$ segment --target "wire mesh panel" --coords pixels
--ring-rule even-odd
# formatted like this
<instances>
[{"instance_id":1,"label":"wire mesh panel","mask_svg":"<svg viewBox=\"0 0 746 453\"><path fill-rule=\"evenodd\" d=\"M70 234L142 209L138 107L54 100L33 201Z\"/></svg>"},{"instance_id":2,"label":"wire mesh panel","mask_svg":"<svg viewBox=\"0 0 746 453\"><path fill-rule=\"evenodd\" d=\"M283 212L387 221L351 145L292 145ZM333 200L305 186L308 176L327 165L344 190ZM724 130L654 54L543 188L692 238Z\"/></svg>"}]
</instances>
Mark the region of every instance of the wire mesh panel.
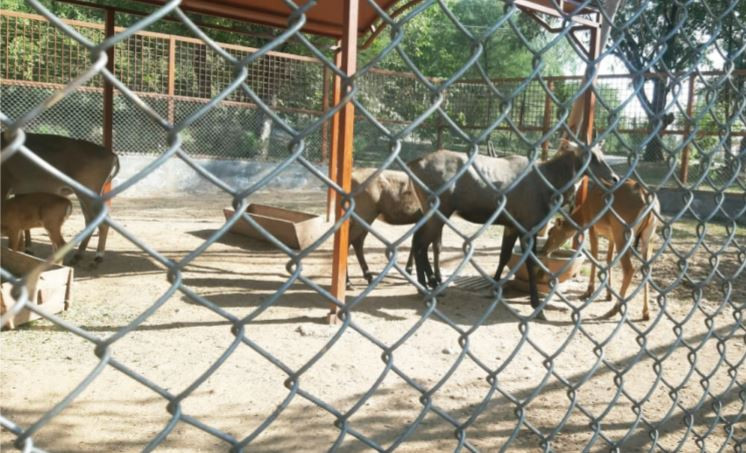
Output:
<instances>
[{"instance_id":1,"label":"wire mesh panel","mask_svg":"<svg viewBox=\"0 0 746 453\"><path fill-rule=\"evenodd\" d=\"M547 5L543 14L531 13L530 2L410 2L397 14L366 1L386 28L351 75L333 63L333 56L301 30L318 3L288 4L287 24L258 49L216 43L174 2L163 5L105 39L101 27L61 20L36 0L28 1L44 22L20 14L3 15L2 173L4 227L28 191L73 195L93 207L81 217L76 210L61 230L69 242L54 250L35 234L34 252L44 259L27 270L12 270L3 248L3 325L24 309L41 316L40 321L2 334L2 446L26 450L435 451L742 451L746 442L746 329L743 318L746 295L746 183L744 179L744 32L742 2L677 3L662 17L655 2L625 2L615 16L609 3ZM45 303L45 273L102 224L111 227L108 254L77 264L69 310L54 314ZM89 180L93 165L110 152L103 148L103 81L113 84L113 149L120 154L151 154L148 164L120 178L109 192ZM340 150L348 126L335 115L354 105L352 190L347 191L315 164ZM343 300L329 289L334 250L331 239L346 223L361 269L351 259L350 290ZM496 78L486 59L498 38L522 56L523 77ZM183 177L212 191L185 190L176 197L129 198L140 186ZM549 75L547 63L561 41L586 70L582 76ZM629 56L634 35L658 44L647 64ZM193 34L180 38L150 31L168 16ZM664 53L682 51L674 35L687 30L688 64L673 66ZM599 77L599 68L613 54L622 62L628 74ZM587 138L572 115L580 105L596 113ZM594 53L592 44L600 18L613 24L607 41ZM322 216L328 193L336 194L342 214L325 222ZM68 62L48 65L39 57L52 48ZM205 156L230 158L229 178ZM336 325L319 323L331 305L338 316ZM121 64L108 71L106 51L113 48ZM310 56L279 54L292 44ZM718 71L703 71L702 55L708 55ZM428 31L450 39L416 41ZM117 172L113 156L102 180ZM701 28L716 19L731 28ZM667 26L650 25L659 16Z\"/></svg>"}]
</instances>

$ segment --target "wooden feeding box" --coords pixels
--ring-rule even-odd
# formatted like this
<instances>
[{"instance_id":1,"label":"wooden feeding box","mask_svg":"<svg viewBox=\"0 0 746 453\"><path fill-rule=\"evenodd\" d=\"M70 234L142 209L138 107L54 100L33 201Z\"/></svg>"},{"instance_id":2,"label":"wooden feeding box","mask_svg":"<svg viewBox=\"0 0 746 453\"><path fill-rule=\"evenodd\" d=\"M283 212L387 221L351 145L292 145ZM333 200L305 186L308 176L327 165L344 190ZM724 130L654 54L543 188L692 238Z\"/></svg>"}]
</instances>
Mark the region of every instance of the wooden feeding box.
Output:
<instances>
[{"instance_id":1,"label":"wooden feeding box","mask_svg":"<svg viewBox=\"0 0 746 453\"><path fill-rule=\"evenodd\" d=\"M295 249L304 249L318 239L325 230L327 226L321 216L259 204L250 204L246 211L256 222L284 244ZM267 240L263 235L244 219L239 219L231 228L232 232L245 235L262 240ZM233 216L235 211L231 208L223 208L226 220Z\"/></svg>"},{"instance_id":2,"label":"wooden feeding box","mask_svg":"<svg viewBox=\"0 0 746 453\"><path fill-rule=\"evenodd\" d=\"M584 260L582 254L573 260L574 250L560 249L548 255L539 255L540 260L554 275L564 268L566 270L557 276L557 282L561 283L575 276L583 263ZM516 271L513 279L510 281L510 285L519 290L529 292L528 276L528 272L525 263ZM539 293L545 294L549 292L550 274L538 272L537 266L534 266L537 273L537 289ZM518 263L522 256L522 252L520 246L516 246L507 265L510 268L514 268ZM537 245L538 251L542 249L544 240L540 238Z\"/></svg>"},{"instance_id":3,"label":"wooden feeding box","mask_svg":"<svg viewBox=\"0 0 746 453\"><path fill-rule=\"evenodd\" d=\"M30 302L39 306L49 313L57 313L68 308L71 295L74 270L70 267L59 265L53 265L41 274L33 287ZM46 262L33 256L3 248L1 257L2 267L19 277L28 273L37 266L44 265ZM3 314L15 305L16 301L11 294L13 286L10 282L3 282L0 293L0 312ZM13 328L18 325L40 318L36 313L24 308L12 318L6 327Z\"/></svg>"}]
</instances>

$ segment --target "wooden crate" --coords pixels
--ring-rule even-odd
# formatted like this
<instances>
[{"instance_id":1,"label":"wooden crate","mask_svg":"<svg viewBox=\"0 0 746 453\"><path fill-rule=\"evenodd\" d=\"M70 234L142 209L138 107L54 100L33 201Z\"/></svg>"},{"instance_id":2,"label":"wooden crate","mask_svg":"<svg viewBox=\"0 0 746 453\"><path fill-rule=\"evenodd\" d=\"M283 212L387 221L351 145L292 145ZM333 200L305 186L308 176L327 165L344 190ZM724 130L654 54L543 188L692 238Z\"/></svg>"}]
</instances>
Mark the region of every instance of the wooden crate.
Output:
<instances>
[{"instance_id":1,"label":"wooden crate","mask_svg":"<svg viewBox=\"0 0 746 453\"><path fill-rule=\"evenodd\" d=\"M540 255L539 257L542 262L551 272L557 273L570 262L569 266L557 278L557 282L561 283L575 276L579 270L584 261L582 254L572 260L575 250L566 250L560 249L549 255ZM528 276L528 272L525 263L516 271L515 277L509 282L510 286L521 291L529 292ZM549 293L549 286L550 278L549 274L545 274L540 273L538 267L534 266L537 277L537 289L539 293L544 294ZM508 262L507 267L512 268L516 266L522 256L521 247L517 245L514 249L512 254ZM538 244L539 251L543 246L543 241L540 237Z\"/></svg>"},{"instance_id":2,"label":"wooden crate","mask_svg":"<svg viewBox=\"0 0 746 453\"><path fill-rule=\"evenodd\" d=\"M59 265L53 265L41 274L33 286L31 301L51 314L60 312L67 309L70 303L74 270L70 267ZM17 276L23 276L38 266L44 265L44 261L33 256L3 248L0 257L2 267ZM2 282L0 296L0 312L4 313L15 305L16 301L11 294L13 286L8 282ZM40 318L38 314L24 308L2 328L12 327Z\"/></svg>"},{"instance_id":3,"label":"wooden crate","mask_svg":"<svg viewBox=\"0 0 746 453\"><path fill-rule=\"evenodd\" d=\"M256 222L287 246L296 249L301 249L305 248L318 239L328 226L321 216L259 204L250 204L246 211ZM262 240L267 240L260 232L243 219L239 219L231 228L232 232L245 235ZM235 211L231 208L223 208L226 220L232 217Z\"/></svg>"}]
</instances>

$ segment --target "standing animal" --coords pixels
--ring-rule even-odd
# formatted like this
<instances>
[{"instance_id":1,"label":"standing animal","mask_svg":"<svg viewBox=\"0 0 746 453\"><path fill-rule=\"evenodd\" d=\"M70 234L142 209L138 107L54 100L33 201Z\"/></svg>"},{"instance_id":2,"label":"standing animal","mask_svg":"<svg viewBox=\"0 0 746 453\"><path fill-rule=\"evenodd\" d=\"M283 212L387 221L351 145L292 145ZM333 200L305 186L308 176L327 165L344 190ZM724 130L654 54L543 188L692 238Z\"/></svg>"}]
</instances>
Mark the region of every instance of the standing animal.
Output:
<instances>
[{"instance_id":1,"label":"standing animal","mask_svg":"<svg viewBox=\"0 0 746 453\"><path fill-rule=\"evenodd\" d=\"M611 265L614 249L622 255L620 260L622 267L623 277L620 292L620 300L603 318L609 318L620 312L622 300L625 296L634 272L631 257L630 240L634 238L634 245L646 262L649 258L650 240L656 228L660 207L657 197L652 194L652 200L648 202L648 194L638 182L629 179L613 193L613 201L610 208L595 223L591 223L606 206L606 192L596 184L590 185L586 201L575 208L571 215L572 223L558 217L550 231L543 252L548 254L557 249L576 232L573 222L583 229L588 228L593 259L597 257L599 236L608 240L608 248L606 257L609 282L607 286L607 300L612 300L610 279L611 275ZM583 297L588 298L594 293L596 266L593 260L587 289ZM649 320L648 297L648 281L644 280L642 319Z\"/></svg>"},{"instance_id":2,"label":"standing animal","mask_svg":"<svg viewBox=\"0 0 746 453\"><path fill-rule=\"evenodd\" d=\"M46 193L30 193L17 195L4 201L0 210L0 227L3 235L9 236L9 248L15 251L20 250L23 231L42 226L47 232L52 243L53 251L57 250L65 245L61 232L62 225L72 212L72 203L67 197Z\"/></svg>"},{"instance_id":3,"label":"standing animal","mask_svg":"<svg viewBox=\"0 0 746 453\"><path fill-rule=\"evenodd\" d=\"M105 183L116 175L119 169L118 156L101 146L87 141L56 135L27 133L24 145L46 162L93 192L102 194ZM86 225L90 224L103 207L98 200L91 199L45 171L18 151L2 164L1 173L2 199L6 200L11 193L20 194L42 192L60 195L65 195L71 192L75 193L80 203ZM103 259L109 226L106 222L99 224L99 234L97 250L94 262L99 264ZM80 259L87 246L91 235L82 240L78 250L73 258L73 263ZM5 131L2 135L3 142L8 143L10 139Z\"/></svg>"},{"instance_id":4,"label":"standing animal","mask_svg":"<svg viewBox=\"0 0 746 453\"><path fill-rule=\"evenodd\" d=\"M543 177L556 189L565 188L579 178L581 169L586 160L590 159L588 168L596 177L606 180L618 180L617 176L605 162L599 146L593 147L588 157L581 147L564 140L553 159L534 165L520 180L516 179L527 170L528 160L524 157L491 158L486 156L476 156L473 164L464 171L468 158L467 154L444 150L440 150L413 161L408 164L414 174L431 190L439 191L439 211L447 219L455 212L467 221L483 224L502 208L494 222L505 226L495 280L499 280L503 269L507 263L519 234L519 230L509 216L526 230L536 230L529 239L521 235L521 246L525 252L531 244L534 254L526 260L529 279L531 306L536 309L539 305L534 269L536 250L536 233L547 218L551 208L554 191L544 181ZM426 285L426 274L431 272L426 253L428 245L441 235L444 222L437 214L432 216L414 236L413 244L418 280L422 285ZM427 193L418 186L417 192L423 206L427 205ZM505 206L501 205L502 196L496 191L505 191ZM546 319L540 310L535 316L539 319Z\"/></svg>"},{"instance_id":5,"label":"standing animal","mask_svg":"<svg viewBox=\"0 0 746 453\"><path fill-rule=\"evenodd\" d=\"M407 174L401 171L391 170L384 170L370 181L354 198L355 202L355 211L367 224L371 224L378 218L391 225L404 225L417 223L422 216L422 210L413 185ZM364 256L364 243L369 231L353 218L350 227L350 243L353 247L365 279L370 284L373 278ZM372 169L355 169L352 174L352 191L356 190L376 171ZM436 276L440 278L439 258L441 241L439 237L433 244L434 263ZM411 273L414 259L411 249L406 266L406 272ZM349 272L346 280L349 286Z\"/></svg>"}]
</instances>

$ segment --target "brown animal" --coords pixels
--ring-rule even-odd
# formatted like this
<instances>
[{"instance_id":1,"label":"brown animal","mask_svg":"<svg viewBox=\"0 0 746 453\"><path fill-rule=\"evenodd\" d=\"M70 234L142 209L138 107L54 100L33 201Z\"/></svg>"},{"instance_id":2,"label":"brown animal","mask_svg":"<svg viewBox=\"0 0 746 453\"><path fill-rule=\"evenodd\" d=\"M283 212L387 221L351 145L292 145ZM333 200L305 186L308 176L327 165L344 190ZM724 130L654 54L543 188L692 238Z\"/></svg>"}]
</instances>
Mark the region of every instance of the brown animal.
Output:
<instances>
[{"instance_id":1,"label":"brown animal","mask_svg":"<svg viewBox=\"0 0 746 453\"><path fill-rule=\"evenodd\" d=\"M622 266L623 278L620 293L620 300L603 318L609 318L620 312L621 301L625 296L634 272L629 241L634 237L634 246L641 254L645 261L649 259L650 240L655 230L660 209L659 203L655 195L651 195L651 202L648 201L648 194L637 181L628 180L614 192L611 207L595 223L590 224L606 207L606 192L596 185L590 185L586 201L572 212L570 222L562 218L556 220L554 227L550 229L543 253L549 253L557 249L577 232L572 222L584 229L588 227L593 260L597 257L599 235L609 241L606 258L608 279L606 300L612 300L610 280L611 274L611 265L614 249L622 254L620 261ZM594 293L596 265L593 261L587 290L583 297L588 298ZM645 279L642 320L649 320L648 296L648 283Z\"/></svg>"},{"instance_id":2,"label":"brown animal","mask_svg":"<svg viewBox=\"0 0 746 453\"><path fill-rule=\"evenodd\" d=\"M422 210L413 185L405 172L393 170L385 170L376 176L354 197L355 203L355 213L369 225L379 218L390 225L404 225L416 223L422 216ZM364 243L369 231L353 218L350 227L350 243L353 247L365 279L370 283L374 277L369 270L364 254ZM352 192L356 190L372 176L375 170L371 169L355 169L352 175ZM440 278L439 258L440 250L440 239L433 243L434 264L436 276ZM414 258L411 249L406 266L406 272L411 273ZM347 283L349 284L349 272Z\"/></svg>"},{"instance_id":3,"label":"brown animal","mask_svg":"<svg viewBox=\"0 0 746 453\"><path fill-rule=\"evenodd\" d=\"M115 176L119 169L118 157L104 147L87 141L54 135L28 133L24 142L25 146L46 162L94 193L101 194L106 182ZM75 193L79 201L87 225L91 223L103 207L99 201L89 197L53 176L20 153L17 152L2 163L1 172L2 200L6 200L9 195L41 192L62 195ZM99 225L99 236L95 264L103 260L109 225L104 222ZM78 250L73 258L73 263L81 258L90 239L91 234L82 240ZM4 147L10 141L6 130L2 135Z\"/></svg>"},{"instance_id":4,"label":"brown animal","mask_svg":"<svg viewBox=\"0 0 746 453\"><path fill-rule=\"evenodd\" d=\"M3 234L9 236L9 248L15 251L19 251L24 230L41 227L46 230L52 243L53 251L57 250L65 245L61 232L62 225L72 212L72 203L68 198L46 193L19 194L2 202L0 226Z\"/></svg>"},{"instance_id":5,"label":"brown animal","mask_svg":"<svg viewBox=\"0 0 746 453\"><path fill-rule=\"evenodd\" d=\"M521 234L521 245L524 252L531 246L535 255L526 260L529 279L531 306L536 310L539 306L538 294L534 270L536 250L536 237L539 230L545 223L553 205L554 191L544 182L545 178L554 188L567 191L578 178L585 161L589 159L588 168L595 176L604 180L614 180L619 179L604 161L599 145L593 148L589 155L576 145L564 140L560 149L551 160L537 164L526 171L528 160L524 157L494 158L478 155L471 166L463 171L469 157L464 153L440 150L413 161L408 164L413 173L431 190L439 190L439 211L447 219L455 212L467 221L483 224L491 220L497 224L505 225L499 262L494 279L499 281L503 268L507 264L520 231L510 217L529 232L530 239ZM426 253L428 245L440 237L444 222L438 215L433 215L425 225L417 231L412 242L419 283L425 286L427 274L431 272ZM417 191L422 205L428 206L427 193L418 186ZM500 191L505 191L506 205L502 206ZM543 311L536 313L537 319L544 319Z\"/></svg>"}]
</instances>

